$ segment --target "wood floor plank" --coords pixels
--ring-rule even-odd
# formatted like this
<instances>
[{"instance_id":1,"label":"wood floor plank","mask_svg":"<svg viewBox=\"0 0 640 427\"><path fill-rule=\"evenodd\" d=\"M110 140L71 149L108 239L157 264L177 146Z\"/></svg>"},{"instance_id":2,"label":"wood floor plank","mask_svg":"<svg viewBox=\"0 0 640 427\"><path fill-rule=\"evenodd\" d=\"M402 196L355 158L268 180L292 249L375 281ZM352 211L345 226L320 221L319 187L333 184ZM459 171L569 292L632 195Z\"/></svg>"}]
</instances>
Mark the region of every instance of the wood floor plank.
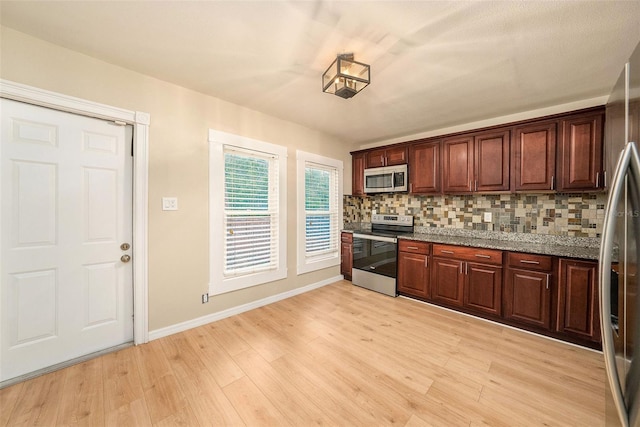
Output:
<instances>
[{"instance_id":1,"label":"wood floor plank","mask_svg":"<svg viewBox=\"0 0 640 427\"><path fill-rule=\"evenodd\" d=\"M102 356L105 411L110 412L117 409L121 406L126 405L138 399L142 396L142 386L135 356L136 350L132 347Z\"/></svg>"},{"instance_id":2,"label":"wood floor plank","mask_svg":"<svg viewBox=\"0 0 640 427\"><path fill-rule=\"evenodd\" d=\"M20 396L22 392L25 382L23 382L16 384L0 389L0 426L4 426L7 425Z\"/></svg>"},{"instance_id":3,"label":"wood floor plank","mask_svg":"<svg viewBox=\"0 0 640 427\"><path fill-rule=\"evenodd\" d=\"M152 424L148 411L146 403L143 397L135 400L106 413L105 416L105 425L109 427L128 426L148 426Z\"/></svg>"},{"instance_id":4,"label":"wood floor plank","mask_svg":"<svg viewBox=\"0 0 640 427\"><path fill-rule=\"evenodd\" d=\"M215 337L208 333L206 327L200 327L184 332L190 344L220 387L223 387L240 378L245 375L241 368L237 365L233 359L225 350Z\"/></svg>"},{"instance_id":5,"label":"wood floor plank","mask_svg":"<svg viewBox=\"0 0 640 427\"><path fill-rule=\"evenodd\" d=\"M253 349L234 356L234 358L261 392L265 395L292 425L340 425L327 418L325 413L312 402L307 401L297 388L289 383L264 359Z\"/></svg>"},{"instance_id":6,"label":"wood floor plank","mask_svg":"<svg viewBox=\"0 0 640 427\"><path fill-rule=\"evenodd\" d=\"M144 391L144 396L152 423L157 423L180 412L186 406L188 406L188 402L179 384L179 382L173 374L168 374L156 379L152 387Z\"/></svg>"},{"instance_id":7,"label":"wood floor plank","mask_svg":"<svg viewBox=\"0 0 640 427\"><path fill-rule=\"evenodd\" d=\"M7 425L16 426L50 426L55 425L57 418L60 400L64 382L67 372L66 370L60 370L26 381L21 390L20 395L9 420Z\"/></svg>"},{"instance_id":8,"label":"wood floor plank","mask_svg":"<svg viewBox=\"0 0 640 427\"><path fill-rule=\"evenodd\" d=\"M245 376L228 385L223 388L224 393L234 406L246 425L251 426L293 426L293 424L289 423L284 416L271 402L255 385L247 376Z\"/></svg>"},{"instance_id":9,"label":"wood floor plank","mask_svg":"<svg viewBox=\"0 0 640 427\"><path fill-rule=\"evenodd\" d=\"M62 393L57 421L57 425L65 426L78 425L90 426L103 425L105 421L104 415L104 392L102 371L103 367L103 359L97 358L73 366L67 369Z\"/></svg>"},{"instance_id":10,"label":"wood floor plank","mask_svg":"<svg viewBox=\"0 0 640 427\"><path fill-rule=\"evenodd\" d=\"M136 347L134 352L136 364L140 377L140 379L143 390L147 390L152 388L157 378L160 378L171 373L171 368L162 347L162 340L160 339Z\"/></svg>"}]
</instances>

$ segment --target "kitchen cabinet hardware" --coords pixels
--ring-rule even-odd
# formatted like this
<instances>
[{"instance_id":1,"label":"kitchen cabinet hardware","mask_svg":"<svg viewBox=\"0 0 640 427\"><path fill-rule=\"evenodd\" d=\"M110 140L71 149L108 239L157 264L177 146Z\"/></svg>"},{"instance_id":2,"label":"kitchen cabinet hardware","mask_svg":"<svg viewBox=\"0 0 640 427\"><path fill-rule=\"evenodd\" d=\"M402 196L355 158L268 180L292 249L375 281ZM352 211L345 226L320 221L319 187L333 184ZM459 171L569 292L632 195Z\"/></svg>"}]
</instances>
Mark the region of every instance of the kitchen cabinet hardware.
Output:
<instances>
[{"instance_id":1,"label":"kitchen cabinet hardware","mask_svg":"<svg viewBox=\"0 0 640 427\"><path fill-rule=\"evenodd\" d=\"M408 246L407 249L412 250L418 250L418 247L416 246Z\"/></svg>"},{"instance_id":2,"label":"kitchen cabinet hardware","mask_svg":"<svg viewBox=\"0 0 640 427\"><path fill-rule=\"evenodd\" d=\"M553 190L554 190L554 184L555 176L552 175L551 180L551 184L550 189Z\"/></svg>"},{"instance_id":3,"label":"kitchen cabinet hardware","mask_svg":"<svg viewBox=\"0 0 640 427\"><path fill-rule=\"evenodd\" d=\"M526 264L530 264L539 265L540 263L539 261L527 260L520 260L521 263Z\"/></svg>"},{"instance_id":4,"label":"kitchen cabinet hardware","mask_svg":"<svg viewBox=\"0 0 640 427\"><path fill-rule=\"evenodd\" d=\"M429 266L429 257L425 257L425 268L428 268Z\"/></svg>"},{"instance_id":5,"label":"kitchen cabinet hardware","mask_svg":"<svg viewBox=\"0 0 640 427\"><path fill-rule=\"evenodd\" d=\"M550 274L546 274L546 289L549 290L550 286L549 284L550 280Z\"/></svg>"},{"instance_id":6,"label":"kitchen cabinet hardware","mask_svg":"<svg viewBox=\"0 0 640 427\"><path fill-rule=\"evenodd\" d=\"M454 254L454 251L446 250L441 250L441 253L448 254Z\"/></svg>"},{"instance_id":7,"label":"kitchen cabinet hardware","mask_svg":"<svg viewBox=\"0 0 640 427\"><path fill-rule=\"evenodd\" d=\"M596 188L599 188L599 180L600 172L597 172L596 175Z\"/></svg>"},{"instance_id":8,"label":"kitchen cabinet hardware","mask_svg":"<svg viewBox=\"0 0 640 427\"><path fill-rule=\"evenodd\" d=\"M475 257L489 259L492 257L489 255L479 254L475 254Z\"/></svg>"}]
</instances>

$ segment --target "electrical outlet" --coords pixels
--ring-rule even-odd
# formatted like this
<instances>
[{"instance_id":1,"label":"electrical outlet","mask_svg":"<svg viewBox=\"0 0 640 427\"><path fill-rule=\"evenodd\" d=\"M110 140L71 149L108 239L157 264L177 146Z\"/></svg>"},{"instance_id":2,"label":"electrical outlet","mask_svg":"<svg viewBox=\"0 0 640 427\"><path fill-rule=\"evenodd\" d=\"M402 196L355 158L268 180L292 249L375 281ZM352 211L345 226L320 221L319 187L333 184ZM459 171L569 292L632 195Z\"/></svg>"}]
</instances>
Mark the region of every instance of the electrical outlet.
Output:
<instances>
[{"instance_id":1,"label":"electrical outlet","mask_svg":"<svg viewBox=\"0 0 640 427\"><path fill-rule=\"evenodd\" d=\"M484 222L488 222L486 223L492 222L492 212L484 212L483 218Z\"/></svg>"},{"instance_id":2,"label":"electrical outlet","mask_svg":"<svg viewBox=\"0 0 640 427\"><path fill-rule=\"evenodd\" d=\"M209 297L208 293L202 295L202 302L203 304L208 302L209 298Z\"/></svg>"},{"instance_id":3,"label":"electrical outlet","mask_svg":"<svg viewBox=\"0 0 640 427\"><path fill-rule=\"evenodd\" d=\"M176 197L163 197L162 200L162 211L178 210L178 201Z\"/></svg>"}]
</instances>

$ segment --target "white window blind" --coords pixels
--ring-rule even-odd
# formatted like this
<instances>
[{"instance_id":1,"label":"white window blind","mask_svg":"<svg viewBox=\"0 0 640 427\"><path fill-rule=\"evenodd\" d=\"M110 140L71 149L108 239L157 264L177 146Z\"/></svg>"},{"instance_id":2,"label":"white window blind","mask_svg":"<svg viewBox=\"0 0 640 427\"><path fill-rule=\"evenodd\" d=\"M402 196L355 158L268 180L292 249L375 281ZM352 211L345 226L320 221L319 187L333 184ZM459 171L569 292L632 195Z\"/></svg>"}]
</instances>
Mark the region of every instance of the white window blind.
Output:
<instances>
[{"instance_id":1,"label":"white window blind","mask_svg":"<svg viewBox=\"0 0 640 427\"><path fill-rule=\"evenodd\" d=\"M278 164L274 156L269 156L255 151L241 150L231 147L224 147L225 169L224 243L225 251L224 275L229 276L241 274L250 274L260 271L277 268L278 262Z\"/></svg>"},{"instance_id":2,"label":"white window blind","mask_svg":"<svg viewBox=\"0 0 640 427\"><path fill-rule=\"evenodd\" d=\"M300 274L338 265L340 260L340 252L339 235L342 224L342 175L343 169L341 161L297 150L298 216L297 273Z\"/></svg>"},{"instance_id":3,"label":"white window blind","mask_svg":"<svg viewBox=\"0 0 640 427\"><path fill-rule=\"evenodd\" d=\"M209 233L209 263L210 273L209 294L216 295L287 278L287 204L286 181L287 149L283 146L210 129L209 134Z\"/></svg>"},{"instance_id":4,"label":"white window blind","mask_svg":"<svg viewBox=\"0 0 640 427\"><path fill-rule=\"evenodd\" d=\"M338 174L337 169L315 164L311 162L305 162L305 257L313 257L338 250L338 214L337 210L338 202Z\"/></svg>"}]
</instances>

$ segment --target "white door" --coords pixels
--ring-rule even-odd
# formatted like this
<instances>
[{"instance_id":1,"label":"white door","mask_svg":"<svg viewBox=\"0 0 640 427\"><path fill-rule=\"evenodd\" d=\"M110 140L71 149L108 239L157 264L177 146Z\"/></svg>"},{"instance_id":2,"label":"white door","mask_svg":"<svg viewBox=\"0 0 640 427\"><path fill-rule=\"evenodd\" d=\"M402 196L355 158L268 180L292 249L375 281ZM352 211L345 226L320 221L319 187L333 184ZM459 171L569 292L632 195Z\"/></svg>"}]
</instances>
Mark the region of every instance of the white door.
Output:
<instances>
[{"instance_id":1,"label":"white door","mask_svg":"<svg viewBox=\"0 0 640 427\"><path fill-rule=\"evenodd\" d=\"M133 298L132 263L120 258L133 252L121 244L132 244L132 188L131 127L9 100L1 99L0 104L0 196L2 204L0 215L1 264L0 309L1 332L0 381L5 380L100 350L133 341Z\"/></svg>"}]
</instances>

